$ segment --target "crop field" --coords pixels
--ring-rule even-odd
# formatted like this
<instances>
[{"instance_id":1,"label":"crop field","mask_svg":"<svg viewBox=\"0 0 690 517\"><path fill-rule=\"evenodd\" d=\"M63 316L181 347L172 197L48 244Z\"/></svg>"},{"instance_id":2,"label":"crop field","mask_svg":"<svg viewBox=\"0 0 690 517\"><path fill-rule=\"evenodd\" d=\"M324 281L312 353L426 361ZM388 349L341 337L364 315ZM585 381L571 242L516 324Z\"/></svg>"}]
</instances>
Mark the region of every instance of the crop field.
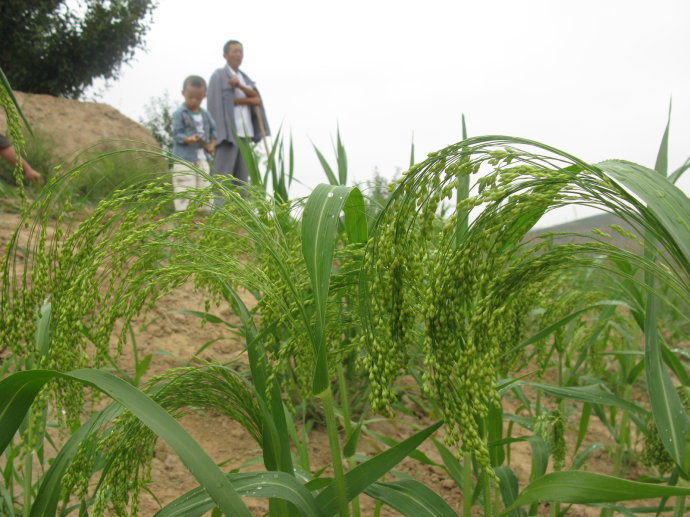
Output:
<instances>
[{"instance_id":1,"label":"crop field","mask_svg":"<svg viewBox=\"0 0 690 517\"><path fill-rule=\"evenodd\" d=\"M56 174L39 192L11 203L16 231L6 237L0 284L0 515L315 516L404 515L408 516L685 515L690 486L690 199L674 185L690 163L673 170L667 162L668 129L662 140L655 169L620 160L591 164L542 143L500 136L471 137L412 163L402 177L389 184L348 185L347 154L338 135L333 164L317 150L327 180L305 198L289 199L294 159L291 144L279 136L269 155L260 159L244 148L252 184L242 187L210 176L211 188L184 191L189 208L174 213L166 155L147 149L103 153ZM103 193L96 203L78 200L86 176L108 163L135 163L149 158L162 160L166 167ZM567 205L594 207L612 216L605 226L574 232L532 231L545 214ZM176 492L161 488L159 466L173 457L189 474ZM21 153L20 119L6 90L0 90ZM187 336L185 357L170 349L178 334ZM223 445L210 456L207 440Z\"/></svg>"}]
</instances>

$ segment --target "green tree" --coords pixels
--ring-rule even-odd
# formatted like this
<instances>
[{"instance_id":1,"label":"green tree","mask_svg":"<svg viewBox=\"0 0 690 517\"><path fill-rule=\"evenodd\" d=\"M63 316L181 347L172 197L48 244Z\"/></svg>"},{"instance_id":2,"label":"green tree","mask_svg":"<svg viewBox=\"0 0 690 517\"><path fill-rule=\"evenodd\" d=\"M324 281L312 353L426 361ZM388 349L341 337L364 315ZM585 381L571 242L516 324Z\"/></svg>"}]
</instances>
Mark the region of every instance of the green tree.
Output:
<instances>
[{"instance_id":1,"label":"green tree","mask_svg":"<svg viewBox=\"0 0 690 517\"><path fill-rule=\"evenodd\" d=\"M144 109L145 115L138 121L149 130L163 150L168 152L172 151L173 141L172 116L177 106L170 98L167 91L161 96L151 98L149 102Z\"/></svg>"},{"instance_id":2,"label":"green tree","mask_svg":"<svg viewBox=\"0 0 690 517\"><path fill-rule=\"evenodd\" d=\"M151 20L151 13L156 4L154 0L83 0L79 1L51 0L1 0L0 5L0 33L2 37L0 48L0 63L14 89L26 92L77 98L98 78L116 79L121 66L132 58L136 49L141 46Z\"/></svg>"}]
</instances>

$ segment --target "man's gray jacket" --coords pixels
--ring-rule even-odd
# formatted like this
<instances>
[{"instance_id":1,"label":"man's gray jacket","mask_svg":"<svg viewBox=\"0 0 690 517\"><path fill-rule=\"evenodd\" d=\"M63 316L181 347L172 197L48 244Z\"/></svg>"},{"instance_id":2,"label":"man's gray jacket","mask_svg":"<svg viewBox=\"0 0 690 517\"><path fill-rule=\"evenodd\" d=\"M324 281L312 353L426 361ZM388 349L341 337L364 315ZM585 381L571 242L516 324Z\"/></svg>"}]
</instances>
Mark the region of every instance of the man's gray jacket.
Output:
<instances>
[{"instance_id":1,"label":"man's gray jacket","mask_svg":"<svg viewBox=\"0 0 690 517\"><path fill-rule=\"evenodd\" d=\"M213 118L216 124L217 144L226 141L236 145L234 134L236 132L234 112L235 104L235 89L227 82L231 77L228 67L224 66L213 73L209 81L207 95L207 110ZM252 105L250 107L253 130L253 142L258 143L262 137L256 110ZM246 85L258 92L254 82L243 72L239 71ZM267 136L270 133L263 105L259 107Z\"/></svg>"}]
</instances>

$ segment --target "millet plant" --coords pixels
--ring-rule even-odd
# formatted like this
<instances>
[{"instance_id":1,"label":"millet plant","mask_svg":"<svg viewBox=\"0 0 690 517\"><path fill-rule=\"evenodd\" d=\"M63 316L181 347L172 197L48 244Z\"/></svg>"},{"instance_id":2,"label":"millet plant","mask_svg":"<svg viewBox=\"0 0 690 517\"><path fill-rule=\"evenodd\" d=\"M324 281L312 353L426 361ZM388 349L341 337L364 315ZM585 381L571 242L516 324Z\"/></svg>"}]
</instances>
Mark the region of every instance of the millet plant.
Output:
<instances>
[{"instance_id":1,"label":"millet plant","mask_svg":"<svg viewBox=\"0 0 690 517\"><path fill-rule=\"evenodd\" d=\"M5 486L0 508L26 515L69 514L71 495L80 499L80 512L137 514L156 438L167 440L200 485L163 508L157 515L200 515L210 510L230 515L250 515L242 496L269 498L269 515L360 515L359 495L366 494L406 515L457 515L443 498L414 479L381 480L443 424L437 421L368 460L355 455L366 417L349 411L351 394L343 365L366 376L371 411L393 415L402 395L395 381L405 374L417 379L429 405L443 419L445 443L436 442L443 464L463 492L465 516L481 505L484 515L533 513L539 501L550 501L555 515L568 511L559 504L604 504L608 513L619 500L658 499L641 511L664 510L669 497L676 496L673 512L683 515L690 462L687 413L682 401L690 382L681 358L666 342L658 311L679 314L690 301L690 201L666 176L662 159L654 170L619 160L591 165L556 149L525 139L491 136L465 139L415 165L393 186L390 199L373 220L368 220L365 200L358 188L345 186L346 159L338 136L338 178L331 169L330 185L319 185L307 199L287 200L293 158L282 159L283 147L273 148L265 175L252 165L254 185L241 187L210 177L212 188L187 191L189 209L175 214L167 211L172 195L163 178L115 191L84 216L76 217L70 205L54 206L84 168L79 166L53 179L26 213L28 243L15 236L2 266L1 341L12 348L0 381L0 438ZM172 370L137 387L101 368L110 360L117 362L132 319L147 312L166 294L191 279L207 298L207 309L226 303L238 316L248 355L249 374L225 364ZM566 401L581 403L617 429L624 445L630 420L638 424L650 441L648 458L658 458L662 478L644 482L585 471L564 447ZM213 409L239 422L262 450L265 472L223 472L176 420L192 407ZM639 382L642 370L650 401L644 407L585 379L580 369L589 351L611 352L607 332L623 332L624 326L606 326L613 318L629 315L645 340L639 367L621 363L627 378ZM572 203L596 207L620 217L632 230L619 230L620 236L642 242L643 252L626 250L600 232L574 243L529 234L545 212ZM298 472L288 438L301 448L288 422L298 397L314 401L327 425L332 471ZM69 435L49 469L32 473L33 454L42 457L46 423L56 418ZM521 491L510 463L511 445L528 440L536 459L531 477ZM614 275L628 283L630 299L613 299L600 284L595 288L574 280L582 275ZM521 401L528 416L510 416L533 434L525 438L511 436L502 405L509 393ZM84 420L85 385L114 398L114 403ZM536 371L557 364L559 385L528 381L522 373L536 364ZM244 305L237 289L245 288L258 299L255 308ZM211 215L199 222L196 211L223 198ZM534 405L522 388L553 398ZM608 419L603 407L627 411ZM270 174L276 196L266 194ZM14 113L10 97L4 96L7 111Z\"/></svg>"}]
</instances>

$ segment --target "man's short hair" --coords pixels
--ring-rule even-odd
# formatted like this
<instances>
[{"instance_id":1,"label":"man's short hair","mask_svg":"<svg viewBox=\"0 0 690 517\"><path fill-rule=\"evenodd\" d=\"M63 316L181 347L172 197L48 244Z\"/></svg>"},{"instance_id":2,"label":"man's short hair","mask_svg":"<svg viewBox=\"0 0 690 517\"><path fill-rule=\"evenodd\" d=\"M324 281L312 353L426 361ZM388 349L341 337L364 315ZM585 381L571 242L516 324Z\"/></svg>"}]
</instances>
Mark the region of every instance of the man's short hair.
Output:
<instances>
[{"instance_id":1,"label":"man's short hair","mask_svg":"<svg viewBox=\"0 0 690 517\"><path fill-rule=\"evenodd\" d=\"M229 40L224 44L223 49L223 55L227 54L228 51L230 46L234 44L238 44L241 45L243 44L239 41L235 40Z\"/></svg>"},{"instance_id":2,"label":"man's short hair","mask_svg":"<svg viewBox=\"0 0 690 517\"><path fill-rule=\"evenodd\" d=\"M197 87L197 88L201 87L205 89L207 88L206 81L202 77L195 75L191 75L184 79L183 86L183 91L189 86Z\"/></svg>"}]
</instances>

